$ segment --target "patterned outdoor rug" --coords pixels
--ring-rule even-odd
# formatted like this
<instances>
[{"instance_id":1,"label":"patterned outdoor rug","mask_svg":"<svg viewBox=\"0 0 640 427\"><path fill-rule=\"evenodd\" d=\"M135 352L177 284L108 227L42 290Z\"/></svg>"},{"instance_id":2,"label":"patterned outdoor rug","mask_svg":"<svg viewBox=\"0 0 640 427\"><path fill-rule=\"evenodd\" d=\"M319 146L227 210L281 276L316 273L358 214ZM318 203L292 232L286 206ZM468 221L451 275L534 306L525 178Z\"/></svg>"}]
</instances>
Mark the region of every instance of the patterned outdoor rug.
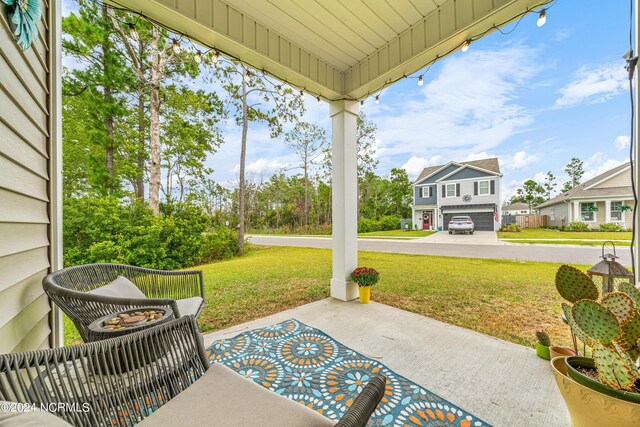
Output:
<instances>
[{"instance_id":1,"label":"patterned outdoor rug","mask_svg":"<svg viewBox=\"0 0 640 427\"><path fill-rule=\"evenodd\" d=\"M290 319L279 324L242 333L233 338L215 341L206 351L210 361L221 363L270 390L312 408L330 419L338 419L343 415L370 378L380 373L387 376L387 387L385 395L371 418L369 426L448 426L465 427L488 426L488 424L435 394L388 369L385 365L362 355L336 341L321 331L306 325L294 319Z\"/></svg>"}]
</instances>

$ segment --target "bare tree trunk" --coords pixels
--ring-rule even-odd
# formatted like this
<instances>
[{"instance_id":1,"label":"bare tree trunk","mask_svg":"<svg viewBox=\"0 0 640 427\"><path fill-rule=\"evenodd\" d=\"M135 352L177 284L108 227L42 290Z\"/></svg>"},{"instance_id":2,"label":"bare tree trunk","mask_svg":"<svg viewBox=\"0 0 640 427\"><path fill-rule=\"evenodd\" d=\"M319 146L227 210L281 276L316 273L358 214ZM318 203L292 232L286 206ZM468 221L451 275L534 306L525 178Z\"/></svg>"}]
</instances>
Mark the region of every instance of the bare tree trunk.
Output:
<instances>
[{"instance_id":1,"label":"bare tree trunk","mask_svg":"<svg viewBox=\"0 0 640 427\"><path fill-rule=\"evenodd\" d=\"M114 120L109 108L105 118L105 125L108 137L108 140L105 149L105 163L107 175L107 189L109 194L114 193ZM109 73L108 65L109 63L108 55L109 57L111 49L110 42L107 35L107 39L103 40L102 47L102 53L104 68L103 72L106 77ZM103 98L106 105L110 105L112 102L112 97L110 85L105 84L103 87ZM107 5L102 5L102 14L104 21L108 19Z\"/></svg>"},{"instance_id":2,"label":"bare tree trunk","mask_svg":"<svg viewBox=\"0 0 640 427\"><path fill-rule=\"evenodd\" d=\"M159 35L158 29L154 26L152 28L152 40L151 44L152 54L151 77L150 88L150 139L149 143L150 155L149 197L149 205L155 216L159 215L159 198L161 174L160 129L160 109L159 82L161 78L161 73L159 61L159 49L158 45Z\"/></svg>"},{"instance_id":3,"label":"bare tree trunk","mask_svg":"<svg viewBox=\"0 0 640 427\"><path fill-rule=\"evenodd\" d=\"M240 171L238 195L239 199L239 244L240 254L244 256L244 243L245 221L245 172L246 150L248 126L247 97L247 85L244 77L242 80L242 129L241 146ZM246 70L242 70L246 73Z\"/></svg>"},{"instance_id":4,"label":"bare tree trunk","mask_svg":"<svg viewBox=\"0 0 640 427\"><path fill-rule=\"evenodd\" d=\"M144 93L142 89L140 89L138 95L138 131L139 137L137 159L137 171L134 185L136 194L140 201L144 201L144 169L145 165L144 160L144 152L146 151L145 142L145 112Z\"/></svg>"}]
</instances>

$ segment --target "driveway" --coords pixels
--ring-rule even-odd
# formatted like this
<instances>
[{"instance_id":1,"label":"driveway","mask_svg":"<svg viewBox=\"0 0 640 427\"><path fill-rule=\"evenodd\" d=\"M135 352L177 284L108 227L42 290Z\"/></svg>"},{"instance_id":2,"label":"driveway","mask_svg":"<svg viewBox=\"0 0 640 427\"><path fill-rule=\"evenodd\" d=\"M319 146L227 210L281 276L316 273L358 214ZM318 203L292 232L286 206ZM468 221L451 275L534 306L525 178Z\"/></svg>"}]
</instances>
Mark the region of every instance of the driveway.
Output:
<instances>
[{"instance_id":1,"label":"driveway","mask_svg":"<svg viewBox=\"0 0 640 427\"><path fill-rule=\"evenodd\" d=\"M448 231L440 231L424 238L416 239L421 242L430 243L461 244L484 245L484 244L493 245L498 245L499 243L496 232L490 231L475 231L473 235L459 233L455 234L449 234Z\"/></svg>"},{"instance_id":2,"label":"driveway","mask_svg":"<svg viewBox=\"0 0 640 427\"><path fill-rule=\"evenodd\" d=\"M424 243L423 239L400 241L365 239L358 239L358 250L369 251L456 257L502 259L506 259L523 262L530 261L593 265L600 261L601 248L595 247L564 245L544 245L498 244L494 245L486 244L438 243ZM273 246L289 246L319 248L331 248L332 242L330 238L295 237L283 236L251 236L250 241L255 244ZM622 248L617 252L623 265L631 266L629 248Z\"/></svg>"}]
</instances>

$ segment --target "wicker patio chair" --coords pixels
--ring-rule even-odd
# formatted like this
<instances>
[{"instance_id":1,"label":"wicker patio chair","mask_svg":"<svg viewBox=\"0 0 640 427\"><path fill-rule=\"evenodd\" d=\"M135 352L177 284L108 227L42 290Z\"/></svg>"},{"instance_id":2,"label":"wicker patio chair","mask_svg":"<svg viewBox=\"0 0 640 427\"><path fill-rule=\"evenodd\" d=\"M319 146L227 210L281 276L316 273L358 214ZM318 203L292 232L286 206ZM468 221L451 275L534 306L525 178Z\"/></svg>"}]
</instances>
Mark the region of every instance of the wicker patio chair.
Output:
<instances>
[{"instance_id":1,"label":"wicker patio chair","mask_svg":"<svg viewBox=\"0 0 640 427\"><path fill-rule=\"evenodd\" d=\"M132 426L144 420L150 425L154 424L154 413L176 396L185 397L189 388L209 371L209 363L204 352L202 338L193 316L185 316L162 325L120 337L75 346L0 355L0 401L40 405L66 405L66 409L54 413L73 426L95 426L99 427ZM370 381L335 427L364 427L384 394L386 378L379 375ZM189 425L178 411L170 413L175 419L175 425ZM237 412L252 410L240 399L237 403ZM290 400L290 411L309 410ZM287 424L287 412L276 414L283 420L282 425ZM235 374L238 381L247 382L254 386L253 382ZM214 419L205 420L198 418L198 426L203 422L216 423ZM274 392L272 398L285 399ZM216 400L206 403L215 408ZM261 391L263 386L254 385Z\"/></svg>"},{"instance_id":2,"label":"wicker patio chair","mask_svg":"<svg viewBox=\"0 0 640 427\"><path fill-rule=\"evenodd\" d=\"M46 276L43 280L43 288L52 301L73 321L83 340L87 342L91 341L89 326L93 321L110 314L130 309L148 307L171 307L176 318L186 314L192 314L197 318L204 306L203 272L197 270L185 271L164 271L117 264L89 264L61 269ZM134 298L97 295L87 292L115 281L120 276L127 277L147 298ZM189 312L181 313L180 306L184 307L188 305L195 307Z\"/></svg>"}]
</instances>

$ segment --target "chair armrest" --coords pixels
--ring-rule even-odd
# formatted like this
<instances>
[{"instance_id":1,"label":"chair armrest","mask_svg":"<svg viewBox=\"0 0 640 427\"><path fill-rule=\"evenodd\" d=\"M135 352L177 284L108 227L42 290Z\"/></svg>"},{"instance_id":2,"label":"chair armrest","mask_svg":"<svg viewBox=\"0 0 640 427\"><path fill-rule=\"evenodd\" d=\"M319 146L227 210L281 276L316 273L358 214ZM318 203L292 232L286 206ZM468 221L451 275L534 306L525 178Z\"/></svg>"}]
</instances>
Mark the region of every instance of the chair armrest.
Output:
<instances>
[{"instance_id":1,"label":"chair armrest","mask_svg":"<svg viewBox=\"0 0 640 427\"><path fill-rule=\"evenodd\" d=\"M386 384L386 377L380 375L373 378L356 398L351 406L339 421L335 427L364 427L384 395Z\"/></svg>"},{"instance_id":2,"label":"chair armrest","mask_svg":"<svg viewBox=\"0 0 640 427\"><path fill-rule=\"evenodd\" d=\"M22 353L0 354L0 400L33 404L74 404L80 408L89 404L89 411L57 411L54 413L73 425L111 427L115 424L123 426L134 425L198 380L210 366L205 356L201 336L193 316L186 316L158 326L124 336L87 344Z\"/></svg>"},{"instance_id":3,"label":"chair armrest","mask_svg":"<svg viewBox=\"0 0 640 427\"><path fill-rule=\"evenodd\" d=\"M149 298L157 298L184 299L198 296L204 298L203 274L201 270L182 270L172 271L158 270L143 268L135 268L132 275L128 278Z\"/></svg>"}]
</instances>

